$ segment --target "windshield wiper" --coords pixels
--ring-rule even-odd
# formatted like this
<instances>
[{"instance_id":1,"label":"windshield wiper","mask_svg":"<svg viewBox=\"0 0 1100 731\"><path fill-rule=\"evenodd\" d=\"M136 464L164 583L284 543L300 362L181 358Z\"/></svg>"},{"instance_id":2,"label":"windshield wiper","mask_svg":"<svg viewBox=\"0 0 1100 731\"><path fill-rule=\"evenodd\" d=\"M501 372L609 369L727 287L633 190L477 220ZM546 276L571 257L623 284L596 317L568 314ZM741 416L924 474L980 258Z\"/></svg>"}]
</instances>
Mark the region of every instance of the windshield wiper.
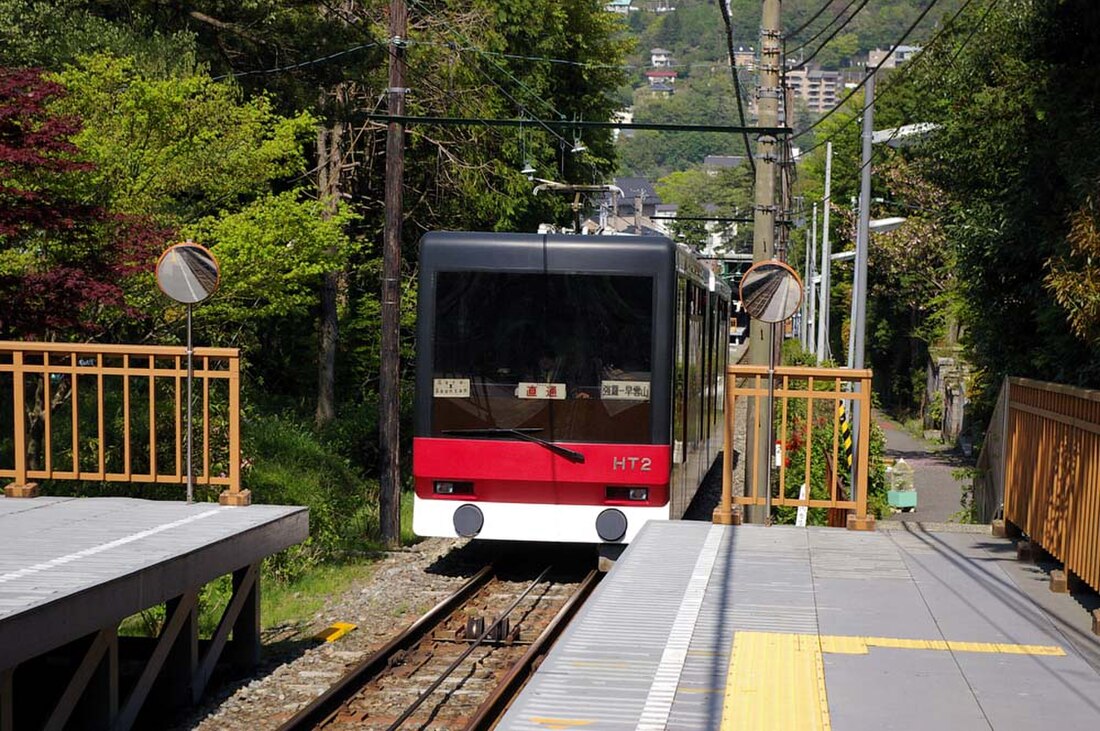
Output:
<instances>
[{"instance_id":1,"label":"windshield wiper","mask_svg":"<svg viewBox=\"0 0 1100 731\"><path fill-rule=\"evenodd\" d=\"M543 428L472 428L468 429L444 429L441 433L446 435L490 437L495 436L511 436L538 444L555 453L575 463L585 463L585 457L583 453L562 446L535 436L531 432L543 431Z\"/></svg>"}]
</instances>

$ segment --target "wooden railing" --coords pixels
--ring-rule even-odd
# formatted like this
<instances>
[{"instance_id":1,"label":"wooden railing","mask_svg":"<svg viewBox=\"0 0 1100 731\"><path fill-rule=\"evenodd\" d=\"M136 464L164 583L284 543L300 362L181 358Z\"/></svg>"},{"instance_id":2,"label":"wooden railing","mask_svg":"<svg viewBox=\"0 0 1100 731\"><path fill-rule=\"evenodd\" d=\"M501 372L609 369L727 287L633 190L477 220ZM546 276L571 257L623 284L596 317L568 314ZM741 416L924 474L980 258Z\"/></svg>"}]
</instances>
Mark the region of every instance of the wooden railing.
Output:
<instances>
[{"instance_id":1,"label":"wooden railing","mask_svg":"<svg viewBox=\"0 0 1100 731\"><path fill-rule=\"evenodd\" d=\"M37 495L37 480L70 480L182 485L186 483L186 349L182 347L14 342L0 342L0 477L14 480L4 489L7 496ZM194 484L225 487L219 498L223 504L244 505L250 503L248 491L240 489L239 356L236 349L198 348L194 352Z\"/></svg>"},{"instance_id":2,"label":"wooden railing","mask_svg":"<svg viewBox=\"0 0 1100 731\"><path fill-rule=\"evenodd\" d=\"M1094 589L1100 590L1100 392L1011 377L1008 384L1004 448L1002 452L1004 483L1004 516L1006 521L1026 533L1031 540L1064 564L1065 568Z\"/></svg>"},{"instance_id":3,"label":"wooden railing","mask_svg":"<svg viewBox=\"0 0 1100 731\"><path fill-rule=\"evenodd\" d=\"M744 485L734 485L733 454L738 453L743 464L758 465L765 459L775 459L769 444L763 451L751 435L767 428L768 379L766 366L736 365L728 367L725 395L726 407L722 502L714 513L716 522L736 522L734 505L821 508L848 512L846 523L851 528L867 529L874 526L867 514L867 493L869 458L869 429L858 429L850 454L854 461L855 489L851 490L840 412L841 403L858 404L864 423L870 423L871 370L777 367L774 378L775 440L779 445L779 465L771 471L770 499L754 483L754 470L745 469ZM743 417L746 421L743 430L737 429L736 420ZM806 498L798 497L805 484ZM737 404L747 399L745 409Z\"/></svg>"}]
</instances>

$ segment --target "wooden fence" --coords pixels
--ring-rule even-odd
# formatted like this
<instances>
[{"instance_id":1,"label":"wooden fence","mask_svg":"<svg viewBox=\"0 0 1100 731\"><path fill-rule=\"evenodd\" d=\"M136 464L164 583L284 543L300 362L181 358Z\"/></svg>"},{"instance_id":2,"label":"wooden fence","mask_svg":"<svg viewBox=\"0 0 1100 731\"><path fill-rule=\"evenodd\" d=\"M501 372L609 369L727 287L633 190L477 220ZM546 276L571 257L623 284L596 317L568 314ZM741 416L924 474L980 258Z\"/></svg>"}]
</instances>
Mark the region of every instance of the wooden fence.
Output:
<instances>
[{"instance_id":1,"label":"wooden fence","mask_svg":"<svg viewBox=\"0 0 1100 731\"><path fill-rule=\"evenodd\" d=\"M843 441L840 408L841 403L858 404L865 423L870 422L871 371L781 366L776 369L774 382L775 436L779 452L778 468L773 469L770 504L774 507L828 508L835 517L840 510L846 513L848 527L864 529L874 525L867 516L867 492L869 461L869 429L859 429L850 453L854 463L855 484L854 495L848 484L847 455ZM767 427L768 367L757 365L733 365L728 368L725 392L726 408L722 503L716 511L716 519L731 514L732 505L765 505L768 501L763 491L756 488L747 469L744 486L734 486L733 461L735 452L749 465L760 464L761 459L774 459L770 444L761 455L759 446L751 435ZM741 411L745 416L745 428L738 431L736 422ZM806 498L798 497L802 485L806 487ZM746 407L739 410L738 401L746 399ZM800 454L799 464L791 461Z\"/></svg>"},{"instance_id":2,"label":"wooden fence","mask_svg":"<svg viewBox=\"0 0 1100 731\"><path fill-rule=\"evenodd\" d=\"M186 483L186 349L182 347L12 342L0 342L0 477L14 480L4 491L9 496L36 495L36 480L71 480L182 485ZM251 501L248 492L240 488L239 355L236 349L198 348L194 352L194 484L225 487L219 498L223 504L244 505Z\"/></svg>"},{"instance_id":3,"label":"wooden fence","mask_svg":"<svg viewBox=\"0 0 1100 731\"><path fill-rule=\"evenodd\" d=\"M1004 482L1004 517L1052 556L1064 563L1065 568L1096 590L1100 590L1100 392L1011 377L1008 381L1002 454Z\"/></svg>"}]
</instances>

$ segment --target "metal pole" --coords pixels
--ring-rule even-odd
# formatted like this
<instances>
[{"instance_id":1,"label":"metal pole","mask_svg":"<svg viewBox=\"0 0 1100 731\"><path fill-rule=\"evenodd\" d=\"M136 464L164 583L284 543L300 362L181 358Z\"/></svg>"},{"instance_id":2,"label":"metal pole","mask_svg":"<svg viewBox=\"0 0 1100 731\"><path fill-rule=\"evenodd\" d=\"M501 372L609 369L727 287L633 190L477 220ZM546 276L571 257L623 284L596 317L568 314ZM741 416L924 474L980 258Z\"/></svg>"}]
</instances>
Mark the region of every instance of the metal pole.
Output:
<instances>
[{"instance_id":1,"label":"metal pole","mask_svg":"<svg viewBox=\"0 0 1100 731\"><path fill-rule=\"evenodd\" d=\"M863 116L861 186L853 301L854 315L851 327L854 333L853 339L852 368L864 369L866 317L867 271L871 193L871 167L873 124L874 111L873 107L875 78L873 69L868 76L865 88L865 107ZM865 426L859 400L853 400L852 425L853 448L857 450ZM852 491L851 500L857 500L854 467L859 460L853 460ZM857 384L857 390L863 387Z\"/></svg>"},{"instance_id":2,"label":"metal pole","mask_svg":"<svg viewBox=\"0 0 1100 731\"><path fill-rule=\"evenodd\" d=\"M192 304L187 304L186 316L187 326L187 370L186 437L186 497L188 505L193 503L193 426L192 403L193 373L192 309Z\"/></svg>"},{"instance_id":3,"label":"metal pole","mask_svg":"<svg viewBox=\"0 0 1100 731\"><path fill-rule=\"evenodd\" d=\"M399 371L400 293L404 155L404 130L402 122L390 121L387 132L382 299L382 337L380 379L381 424L380 439L382 462L379 502L380 532L385 545L394 546L400 542L399 399L400 390ZM403 117L405 108L405 41L407 14L405 0L391 0L390 13L388 113Z\"/></svg>"},{"instance_id":4,"label":"metal pole","mask_svg":"<svg viewBox=\"0 0 1100 731\"><path fill-rule=\"evenodd\" d=\"M822 276L820 288L820 306L817 336L817 359L820 363L826 360L828 352L831 260L830 233L831 187L832 143L827 142L826 147L826 163L822 236Z\"/></svg>"},{"instance_id":5,"label":"metal pole","mask_svg":"<svg viewBox=\"0 0 1100 731\"><path fill-rule=\"evenodd\" d=\"M765 134L758 137L754 209L753 262L764 261L775 257L776 215L776 177L778 157L777 137ZM757 94L758 100L758 125L770 127L777 126L779 101L782 93L780 74L782 60L780 16L781 0L763 0L761 28L761 56ZM771 447L767 442L768 429L752 427L751 437L756 448L747 450L746 475L752 475L753 493L758 500L767 489L766 480ZM755 320L750 323L748 363L760 365L770 362L769 325ZM765 516L751 506L745 515L751 523L764 523ZM754 456L763 459L762 463L753 463Z\"/></svg>"},{"instance_id":6,"label":"metal pole","mask_svg":"<svg viewBox=\"0 0 1100 731\"><path fill-rule=\"evenodd\" d=\"M771 481L774 445L774 380L776 364L776 322L768 325L770 332L768 383L768 392L766 413L768 421L767 430L768 450L764 458L765 466L765 514L763 520L765 525L771 525L771 508L772 498Z\"/></svg>"},{"instance_id":7,"label":"metal pole","mask_svg":"<svg viewBox=\"0 0 1100 731\"><path fill-rule=\"evenodd\" d=\"M812 354L815 349L816 301L816 286L814 282L817 270L817 248L818 244L817 235L817 203L815 202L813 207L811 244L809 254L809 266L810 274L808 278L809 283L807 288L809 301L807 324L807 339L806 350Z\"/></svg>"}]
</instances>

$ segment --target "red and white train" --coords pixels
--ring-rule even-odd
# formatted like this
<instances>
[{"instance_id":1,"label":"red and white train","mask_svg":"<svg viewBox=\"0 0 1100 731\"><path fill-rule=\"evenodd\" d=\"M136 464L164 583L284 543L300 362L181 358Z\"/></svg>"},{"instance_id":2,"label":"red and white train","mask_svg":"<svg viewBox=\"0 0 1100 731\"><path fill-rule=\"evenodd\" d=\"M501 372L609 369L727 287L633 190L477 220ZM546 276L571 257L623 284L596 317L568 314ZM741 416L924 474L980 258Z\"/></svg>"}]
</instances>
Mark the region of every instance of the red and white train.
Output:
<instances>
[{"instance_id":1,"label":"red and white train","mask_svg":"<svg viewBox=\"0 0 1100 731\"><path fill-rule=\"evenodd\" d=\"M418 535L591 543L628 543L647 520L682 517L721 446L724 374L728 356L730 289L686 249L663 237L469 233L430 233L421 240L413 475L415 479L414 530Z\"/></svg>"}]
</instances>

